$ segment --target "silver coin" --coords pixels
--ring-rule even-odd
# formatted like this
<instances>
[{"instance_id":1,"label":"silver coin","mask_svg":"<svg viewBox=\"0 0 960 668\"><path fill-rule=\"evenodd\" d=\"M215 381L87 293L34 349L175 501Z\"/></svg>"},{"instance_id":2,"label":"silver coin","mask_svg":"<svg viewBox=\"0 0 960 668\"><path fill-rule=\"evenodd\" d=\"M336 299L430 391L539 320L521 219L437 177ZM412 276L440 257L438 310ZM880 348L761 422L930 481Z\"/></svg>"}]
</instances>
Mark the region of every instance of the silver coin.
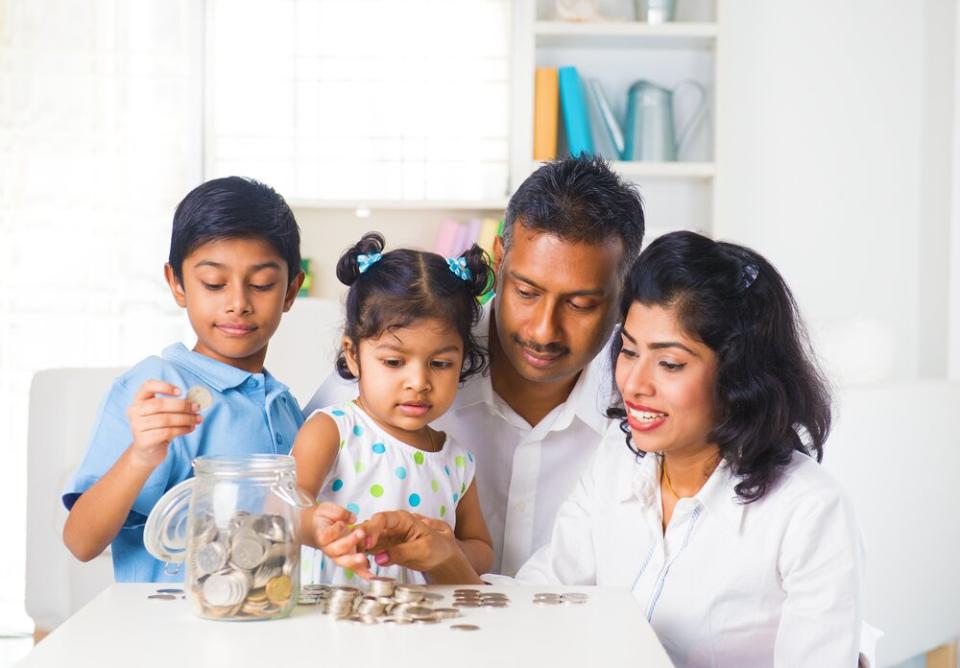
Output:
<instances>
[{"instance_id":1,"label":"silver coin","mask_svg":"<svg viewBox=\"0 0 960 668\"><path fill-rule=\"evenodd\" d=\"M462 616L459 610L455 608L436 608L433 612L438 618L443 619L450 619Z\"/></svg>"},{"instance_id":2,"label":"silver coin","mask_svg":"<svg viewBox=\"0 0 960 668\"><path fill-rule=\"evenodd\" d=\"M508 607L508 603L504 601L494 600L488 600L481 603L480 607L494 607L499 608Z\"/></svg>"},{"instance_id":3,"label":"silver coin","mask_svg":"<svg viewBox=\"0 0 960 668\"><path fill-rule=\"evenodd\" d=\"M262 539L255 533L245 530L239 530L231 540L230 561L238 567L247 570L251 570L262 564L267 554L266 547Z\"/></svg>"},{"instance_id":4,"label":"silver coin","mask_svg":"<svg viewBox=\"0 0 960 668\"><path fill-rule=\"evenodd\" d=\"M456 608L476 608L482 606L481 602L477 601L459 600L461 601L455 601L452 605Z\"/></svg>"},{"instance_id":5,"label":"silver coin","mask_svg":"<svg viewBox=\"0 0 960 668\"><path fill-rule=\"evenodd\" d=\"M477 631L480 627L475 625L469 624L456 624L448 627L453 630L466 631Z\"/></svg>"},{"instance_id":6,"label":"silver coin","mask_svg":"<svg viewBox=\"0 0 960 668\"><path fill-rule=\"evenodd\" d=\"M147 596L148 599L163 600L174 600L178 597L172 594L162 593L158 593L156 594L152 594Z\"/></svg>"},{"instance_id":7,"label":"silver coin","mask_svg":"<svg viewBox=\"0 0 960 668\"><path fill-rule=\"evenodd\" d=\"M453 593L456 594L479 595L481 592L476 589L467 589L462 588L458 589L455 589Z\"/></svg>"},{"instance_id":8,"label":"silver coin","mask_svg":"<svg viewBox=\"0 0 960 668\"><path fill-rule=\"evenodd\" d=\"M198 404L200 412L209 408L213 402L213 397L210 391L205 387L197 385L190 388L187 393L186 398L187 401Z\"/></svg>"},{"instance_id":9,"label":"silver coin","mask_svg":"<svg viewBox=\"0 0 960 668\"><path fill-rule=\"evenodd\" d=\"M586 599L579 599L575 598L571 599L567 598L561 598L560 603L567 605L582 605L587 603Z\"/></svg>"},{"instance_id":10,"label":"silver coin","mask_svg":"<svg viewBox=\"0 0 960 668\"><path fill-rule=\"evenodd\" d=\"M534 605L560 605L561 601L558 599L536 599L533 601Z\"/></svg>"},{"instance_id":11,"label":"silver coin","mask_svg":"<svg viewBox=\"0 0 960 668\"><path fill-rule=\"evenodd\" d=\"M227 556L227 551L225 546L218 542L212 542L205 545L195 552L195 556L194 560L197 567L203 574L210 574L219 571L226 564Z\"/></svg>"},{"instance_id":12,"label":"silver coin","mask_svg":"<svg viewBox=\"0 0 960 668\"><path fill-rule=\"evenodd\" d=\"M429 592L424 592L423 596L423 600L436 602L437 601L443 600L444 596L442 594L435 592L431 592L427 591Z\"/></svg>"},{"instance_id":13,"label":"silver coin","mask_svg":"<svg viewBox=\"0 0 960 668\"><path fill-rule=\"evenodd\" d=\"M560 594L560 598L566 600L573 600L573 599L586 601L589 598L587 594L583 593L575 592L568 592L566 593Z\"/></svg>"},{"instance_id":14,"label":"silver coin","mask_svg":"<svg viewBox=\"0 0 960 668\"><path fill-rule=\"evenodd\" d=\"M155 590L157 594L184 594L184 590L177 588L163 588Z\"/></svg>"}]
</instances>

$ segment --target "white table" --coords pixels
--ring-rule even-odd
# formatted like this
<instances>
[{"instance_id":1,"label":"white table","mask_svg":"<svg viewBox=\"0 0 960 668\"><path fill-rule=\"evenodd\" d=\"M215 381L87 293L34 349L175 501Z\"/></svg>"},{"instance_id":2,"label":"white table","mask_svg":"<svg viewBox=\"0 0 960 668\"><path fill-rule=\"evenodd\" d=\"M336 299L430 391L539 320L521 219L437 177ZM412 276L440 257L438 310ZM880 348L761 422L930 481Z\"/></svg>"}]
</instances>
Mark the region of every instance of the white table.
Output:
<instances>
[{"instance_id":1,"label":"white table","mask_svg":"<svg viewBox=\"0 0 960 668\"><path fill-rule=\"evenodd\" d=\"M483 667L490 668L519 665L581 668L594 665L669 668L673 666L628 590L588 587L476 587L480 589L507 593L511 602L507 608L462 609L463 617L433 625L365 625L335 620L311 606L299 606L288 619L254 622L209 621L195 617L187 600L153 600L145 598L163 584L114 584L49 635L18 665L31 668L41 666L127 666L169 668L212 666L279 668L283 666L369 666L373 668ZM533 593L577 591L590 595L585 605L534 606ZM435 586L429 588L448 597L434 606L449 605L453 587ZM479 625L479 631L456 631L449 627L457 622Z\"/></svg>"}]
</instances>

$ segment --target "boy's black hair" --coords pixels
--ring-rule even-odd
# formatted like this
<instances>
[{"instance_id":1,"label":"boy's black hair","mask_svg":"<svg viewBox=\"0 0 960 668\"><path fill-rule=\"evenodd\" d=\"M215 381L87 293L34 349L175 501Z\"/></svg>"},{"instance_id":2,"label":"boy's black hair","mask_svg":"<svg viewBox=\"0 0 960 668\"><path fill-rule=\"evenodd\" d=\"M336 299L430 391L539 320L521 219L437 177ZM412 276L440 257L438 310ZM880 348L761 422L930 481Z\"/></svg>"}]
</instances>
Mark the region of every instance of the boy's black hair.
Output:
<instances>
[{"instance_id":1,"label":"boy's black hair","mask_svg":"<svg viewBox=\"0 0 960 668\"><path fill-rule=\"evenodd\" d=\"M198 247L212 241L239 238L256 238L266 240L288 264L288 281L292 281L301 271L300 240L299 229L293 214L283 197L268 186L250 178L231 176L207 181L194 189L179 203L174 215L169 257L168 261L178 282L183 280L182 265L185 258Z\"/></svg>"},{"instance_id":2,"label":"boy's black hair","mask_svg":"<svg viewBox=\"0 0 960 668\"><path fill-rule=\"evenodd\" d=\"M644 229L644 215L642 201L636 186L623 180L600 158L582 156L545 163L530 175L510 198L505 216L503 235L504 250L510 250L514 225L519 223L528 230L552 234L565 241L603 244L615 239L621 241L623 252L619 275L624 276L640 252Z\"/></svg>"},{"instance_id":3,"label":"boy's black hair","mask_svg":"<svg viewBox=\"0 0 960 668\"><path fill-rule=\"evenodd\" d=\"M421 319L437 319L448 323L458 332L464 343L463 365L460 374L460 382L486 368L487 361L486 352L473 336L472 329L482 316L478 299L487 289L492 277L492 270L486 253L475 244L462 256L471 277L466 281L453 273L446 259L435 253L404 249L382 253L385 246L384 236L371 231L340 257L337 267L339 281L350 287L346 300L344 335L351 340L356 352L362 339L375 338L389 330L406 327ZM342 378L353 379L342 349L335 364ZM381 254L381 258L361 273L360 255Z\"/></svg>"},{"instance_id":4,"label":"boy's black hair","mask_svg":"<svg viewBox=\"0 0 960 668\"><path fill-rule=\"evenodd\" d=\"M746 503L762 498L789 462L794 450L814 456L820 462L831 422L829 389L817 366L793 297L783 278L765 258L747 247L712 240L692 232L674 232L656 239L643 252L630 271L622 296L620 315L623 322L632 303L676 309L683 331L713 350L718 360L714 398L718 418L708 439L719 446L721 456L742 479L736 486L737 496ZM623 404L609 408L607 416L620 418L628 447L641 457L644 453L633 447ZM615 337L611 351L614 367L622 347L622 338Z\"/></svg>"}]
</instances>

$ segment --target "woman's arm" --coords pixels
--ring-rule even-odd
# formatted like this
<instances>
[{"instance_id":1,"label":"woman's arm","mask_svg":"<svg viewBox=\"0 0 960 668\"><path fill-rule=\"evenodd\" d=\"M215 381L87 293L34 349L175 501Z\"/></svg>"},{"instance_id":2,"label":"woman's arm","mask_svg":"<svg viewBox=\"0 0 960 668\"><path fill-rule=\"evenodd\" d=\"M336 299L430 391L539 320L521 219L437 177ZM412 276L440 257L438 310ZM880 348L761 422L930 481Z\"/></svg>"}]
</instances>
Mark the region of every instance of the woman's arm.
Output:
<instances>
[{"instance_id":1,"label":"woman's arm","mask_svg":"<svg viewBox=\"0 0 960 668\"><path fill-rule=\"evenodd\" d=\"M778 562L783 588L786 593L776 640L774 657L776 667L857 666L862 615L861 585L863 561L861 537L850 503L839 491L830 491L805 503L797 503L782 540Z\"/></svg>"}]
</instances>

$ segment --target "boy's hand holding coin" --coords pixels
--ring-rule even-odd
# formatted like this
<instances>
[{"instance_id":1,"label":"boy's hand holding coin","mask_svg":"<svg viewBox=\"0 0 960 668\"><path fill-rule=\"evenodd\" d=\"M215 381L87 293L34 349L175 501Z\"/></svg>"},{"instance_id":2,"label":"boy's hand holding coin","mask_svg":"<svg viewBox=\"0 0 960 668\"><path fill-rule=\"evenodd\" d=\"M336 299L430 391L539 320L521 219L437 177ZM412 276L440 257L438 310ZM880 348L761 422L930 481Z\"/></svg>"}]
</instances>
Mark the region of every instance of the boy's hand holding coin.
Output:
<instances>
[{"instance_id":1,"label":"boy's hand holding coin","mask_svg":"<svg viewBox=\"0 0 960 668\"><path fill-rule=\"evenodd\" d=\"M182 399L176 398L181 394L181 390L175 386L160 380L148 380L139 388L127 410L127 414L133 437L130 453L135 463L151 469L155 468L165 459L170 442L175 438L192 432L202 420L200 404L187 397Z\"/></svg>"}]
</instances>

